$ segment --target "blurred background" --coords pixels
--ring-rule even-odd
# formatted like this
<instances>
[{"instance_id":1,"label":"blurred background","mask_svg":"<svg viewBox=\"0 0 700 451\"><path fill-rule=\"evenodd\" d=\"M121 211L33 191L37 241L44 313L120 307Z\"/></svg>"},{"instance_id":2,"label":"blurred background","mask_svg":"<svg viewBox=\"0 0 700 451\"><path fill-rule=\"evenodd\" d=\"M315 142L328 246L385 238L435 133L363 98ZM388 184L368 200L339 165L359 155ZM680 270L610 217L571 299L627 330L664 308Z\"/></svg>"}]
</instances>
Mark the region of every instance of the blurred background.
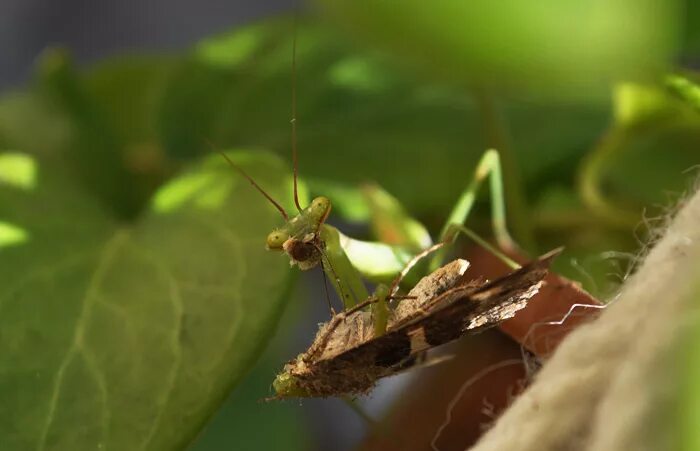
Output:
<instances>
[{"instance_id":1,"label":"blurred background","mask_svg":"<svg viewBox=\"0 0 700 451\"><path fill-rule=\"evenodd\" d=\"M493 2L349 1L102 1L3 0L0 8L0 295L7 299L0 314L0 396L1 449L114 449L269 450L427 449L460 386L483 367L519 356L519 347L496 330L453 345L446 352L451 361L386 380L360 404L383 425L399 421L404 438L383 434L338 400L262 403L283 363L305 349L327 313L321 273L302 274L263 249L266 234L281 223L276 211L211 154L209 143L232 154L264 186L289 208L292 88L297 92L299 161L305 195L326 194L335 202L331 222L354 237L372 238L371 207L358 187L366 181L378 182L435 235L486 147L497 147L503 159L509 228L530 255L566 245L556 271L578 281L602 301L610 298L666 216L693 185L700 160L700 90L695 83L700 62L700 8L691 1L591 0L570 5L554 0L526 4L516 1ZM516 390L512 376L491 375L465 394L477 413L458 410L438 442L442 451L467 447ZM483 190L469 224L490 237L488 190ZM296 73L292 73L292 50L296 38ZM232 245L225 250L214 234Z\"/></svg>"},{"instance_id":2,"label":"blurred background","mask_svg":"<svg viewBox=\"0 0 700 451\"><path fill-rule=\"evenodd\" d=\"M28 1L8 0L3 2L0 20L1 53L5 62L0 72L0 82L3 89L25 83L32 74L35 59L48 45L63 45L69 48L77 60L83 63L94 62L112 54L133 51L182 51L201 38L271 15L288 12L299 6L300 2L279 0L259 2L231 1L209 1L200 5L188 1L143 3L136 1L95 3L87 1L71 1L58 4L48 1Z\"/></svg>"}]
</instances>

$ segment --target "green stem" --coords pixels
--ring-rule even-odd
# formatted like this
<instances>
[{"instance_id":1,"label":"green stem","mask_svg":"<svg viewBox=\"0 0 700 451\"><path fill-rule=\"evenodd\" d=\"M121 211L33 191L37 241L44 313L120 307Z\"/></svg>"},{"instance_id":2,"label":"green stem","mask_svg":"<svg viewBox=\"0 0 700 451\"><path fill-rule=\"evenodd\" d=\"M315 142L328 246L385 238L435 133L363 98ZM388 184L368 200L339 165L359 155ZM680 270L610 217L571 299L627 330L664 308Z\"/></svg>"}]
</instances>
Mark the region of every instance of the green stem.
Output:
<instances>
[{"instance_id":1,"label":"green stem","mask_svg":"<svg viewBox=\"0 0 700 451\"><path fill-rule=\"evenodd\" d=\"M578 181L578 191L584 203L593 214L609 226L626 230L632 229L640 220L640 216L615 205L606 198L602 190L602 180L605 167L609 162L610 158L620 150L626 135L626 129L613 127L605 133L594 148L585 158L580 169Z\"/></svg>"},{"instance_id":2,"label":"green stem","mask_svg":"<svg viewBox=\"0 0 700 451\"><path fill-rule=\"evenodd\" d=\"M511 237L506 226L505 197L504 199L503 181L499 153L493 149L488 149L478 163L472 180L460 197L458 201L450 214L440 235L440 242L446 243L453 242L455 238L454 227L463 225L472 209L479 188L484 179L489 178L490 183L491 213L493 231L497 242L500 248L507 252L516 252L518 247ZM431 261L430 268L431 272L438 268L443 262L445 254L444 249L437 251Z\"/></svg>"}]
</instances>

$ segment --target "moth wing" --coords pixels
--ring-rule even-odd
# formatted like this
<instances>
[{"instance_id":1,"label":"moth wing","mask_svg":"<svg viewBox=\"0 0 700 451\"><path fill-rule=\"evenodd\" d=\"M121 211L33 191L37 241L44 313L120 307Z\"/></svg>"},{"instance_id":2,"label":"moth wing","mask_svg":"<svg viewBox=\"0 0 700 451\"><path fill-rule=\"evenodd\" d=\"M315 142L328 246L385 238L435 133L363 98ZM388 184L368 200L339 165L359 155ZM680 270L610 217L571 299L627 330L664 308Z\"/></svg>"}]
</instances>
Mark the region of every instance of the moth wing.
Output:
<instances>
[{"instance_id":1,"label":"moth wing","mask_svg":"<svg viewBox=\"0 0 700 451\"><path fill-rule=\"evenodd\" d=\"M400 364L416 354L456 339L468 331L474 332L494 326L511 317L527 303L537 292L552 261L562 250L557 249L542 256L536 260L505 276L486 283L479 287L466 286L454 288L437 297L433 304L438 306L427 314L394 328L383 335L360 344L337 355L333 359L344 365L352 365L355 361L358 365L374 363L379 366L389 367Z\"/></svg>"}]
</instances>

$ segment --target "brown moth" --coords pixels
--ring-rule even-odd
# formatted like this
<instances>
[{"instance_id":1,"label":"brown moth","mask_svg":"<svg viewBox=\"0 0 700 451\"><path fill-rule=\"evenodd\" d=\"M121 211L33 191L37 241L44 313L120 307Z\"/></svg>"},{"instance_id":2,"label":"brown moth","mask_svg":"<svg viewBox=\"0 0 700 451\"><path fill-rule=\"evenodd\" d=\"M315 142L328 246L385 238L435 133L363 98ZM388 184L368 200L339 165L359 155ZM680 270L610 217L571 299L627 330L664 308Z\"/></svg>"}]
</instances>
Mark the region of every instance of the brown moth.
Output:
<instances>
[{"instance_id":1,"label":"brown moth","mask_svg":"<svg viewBox=\"0 0 700 451\"><path fill-rule=\"evenodd\" d=\"M307 351L287 363L273 383L276 395L273 399L301 397L323 397L364 394L370 391L379 379L399 372L412 366L419 355L430 349L496 325L513 316L538 292L548 271L551 262L562 250L557 249L506 275L492 281L475 280L465 283L460 282L469 264L466 260L457 259L423 278L392 311L386 332L379 336L374 336L371 313L363 309L371 300L336 315L328 322L321 325L314 341Z\"/></svg>"}]
</instances>

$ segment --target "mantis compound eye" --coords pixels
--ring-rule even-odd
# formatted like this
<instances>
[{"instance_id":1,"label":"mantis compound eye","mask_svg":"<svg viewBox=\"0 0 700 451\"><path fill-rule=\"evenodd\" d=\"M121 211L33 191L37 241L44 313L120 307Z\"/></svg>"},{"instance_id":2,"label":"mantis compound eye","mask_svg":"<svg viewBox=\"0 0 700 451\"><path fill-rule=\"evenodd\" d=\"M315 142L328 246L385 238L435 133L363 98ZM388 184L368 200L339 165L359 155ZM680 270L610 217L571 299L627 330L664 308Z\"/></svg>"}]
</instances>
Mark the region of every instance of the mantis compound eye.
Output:
<instances>
[{"instance_id":1,"label":"mantis compound eye","mask_svg":"<svg viewBox=\"0 0 700 451\"><path fill-rule=\"evenodd\" d=\"M313 199L309 207L309 213L319 224L324 222L330 212L331 208L331 201L327 197L321 196Z\"/></svg>"},{"instance_id":2,"label":"mantis compound eye","mask_svg":"<svg viewBox=\"0 0 700 451\"><path fill-rule=\"evenodd\" d=\"M269 250L282 250L284 242L289 239L289 235L287 232L280 230L275 230L268 235L266 241L266 245Z\"/></svg>"}]
</instances>

